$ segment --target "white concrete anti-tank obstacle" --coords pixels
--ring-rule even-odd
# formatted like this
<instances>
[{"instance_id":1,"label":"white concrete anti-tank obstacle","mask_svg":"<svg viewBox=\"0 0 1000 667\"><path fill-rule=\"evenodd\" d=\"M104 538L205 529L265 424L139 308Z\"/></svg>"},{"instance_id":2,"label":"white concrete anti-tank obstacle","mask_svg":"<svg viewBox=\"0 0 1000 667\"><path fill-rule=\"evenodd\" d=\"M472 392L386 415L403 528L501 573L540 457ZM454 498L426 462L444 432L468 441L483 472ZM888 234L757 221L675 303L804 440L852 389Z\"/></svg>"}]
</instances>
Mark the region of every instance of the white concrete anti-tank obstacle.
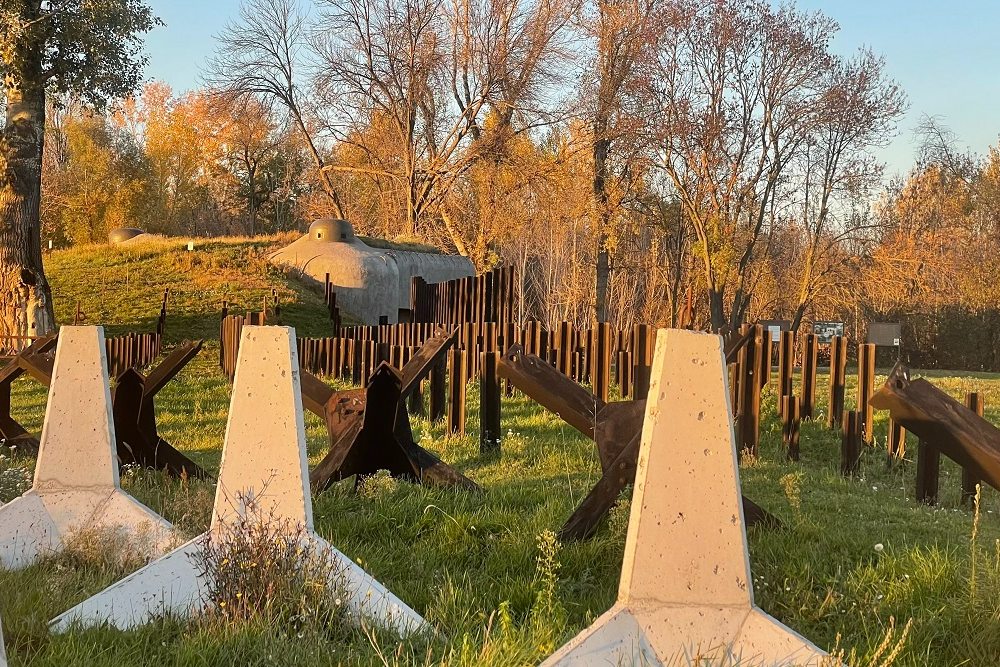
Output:
<instances>
[{"instance_id":1,"label":"white concrete anti-tank obstacle","mask_svg":"<svg viewBox=\"0 0 1000 667\"><path fill-rule=\"evenodd\" d=\"M315 550L325 554L334 564L345 597L344 604L351 616L406 634L426 629L426 621L355 563L314 533L298 362L293 329L282 327L245 326L242 334L210 531L187 543L57 617L49 625L54 631L66 631L75 621L88 626L105 622L122 629L138 626L167 611L184 615L205 607L205 581L199 578L198 555L208 541L234 524L227 519L240 510L239 499L252 498L260 516L279 521L281 526L302 527Z\"/></svg>"},{"instance_id":2,"label":"white concrete anti-tank obstacle","mask_svg":"<svg viewBox=\"0 0 1000 667\"><path fill-rule=\"evenodd\" d=\"M59 550L78 530L125 531L135 550L157 557L173 542L173 528L168 522L121 489L120 485L103 328L64 326L60 331L32 488L20 497L0 507L0 565L9 569L19 569L29 566L41 557Z\"/></svg>"},{"instance_id":3,"label":"white concrete anti-tank obstacle","mask_svg":"<svg viewBox=\"0 0 1000 667\"><path fill-rule=\"evenodd\" d=\"M542 667L591 667L617 665L670 665L811 666L839 664L816 646L754 606L726 370L721 339L713 335L677 330L661 330L657 337L650 391L644 424L617 604L543 663Z\"/></svg>"}]
</instances>

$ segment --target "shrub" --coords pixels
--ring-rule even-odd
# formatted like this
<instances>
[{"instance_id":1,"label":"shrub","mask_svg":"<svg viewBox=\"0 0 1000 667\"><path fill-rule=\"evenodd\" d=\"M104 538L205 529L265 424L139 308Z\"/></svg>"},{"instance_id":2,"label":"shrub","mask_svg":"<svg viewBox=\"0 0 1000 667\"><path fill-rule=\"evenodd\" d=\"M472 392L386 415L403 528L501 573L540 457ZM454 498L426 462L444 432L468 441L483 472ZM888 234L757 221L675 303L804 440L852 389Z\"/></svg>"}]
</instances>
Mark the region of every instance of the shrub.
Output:
<instances>
[{"instance_id":1,"label":"shrub","mask_svg":"<svg viewBox=\"0 0 1000 667\"><path fill-rule=\"evenodd\" d=\"M329 559L327 548L315 541L304 527L262 512L258 502L249 497L240 497L242 511L232 514L234 518L206 534L195 563L205 582L204 600L208 615L229 624L263 623L277 631L301 636L307 633L327 633L342 627L344 614L343 575L335 560Z\"/></svg>"}]
</instances>

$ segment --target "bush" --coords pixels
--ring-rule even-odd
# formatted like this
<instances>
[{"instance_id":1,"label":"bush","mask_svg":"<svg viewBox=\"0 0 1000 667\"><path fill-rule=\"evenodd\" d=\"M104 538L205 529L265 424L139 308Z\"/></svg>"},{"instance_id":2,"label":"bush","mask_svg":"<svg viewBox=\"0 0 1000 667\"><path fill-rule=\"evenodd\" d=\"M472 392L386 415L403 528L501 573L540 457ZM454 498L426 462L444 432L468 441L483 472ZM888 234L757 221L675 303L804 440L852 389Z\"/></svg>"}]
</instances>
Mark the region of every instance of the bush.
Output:
<instances>
[{"instance_id":1,"label":"bush","mask_svg":"<svg viewBox=\"0 0 1000 667\"><path fill-rule=\"evenodd\" d=\"M301 636L306 633L328 633L344 626L343 575L336 561L329 558L326 547L315 541L304 527L262 512L256 500L244 497L238 502L242 509L231 522L222 524L206 534L196 564L202 577L207 582L204 601L209 616L229 624L263 623L277 631Z\"/></svg>"}]
</instances>

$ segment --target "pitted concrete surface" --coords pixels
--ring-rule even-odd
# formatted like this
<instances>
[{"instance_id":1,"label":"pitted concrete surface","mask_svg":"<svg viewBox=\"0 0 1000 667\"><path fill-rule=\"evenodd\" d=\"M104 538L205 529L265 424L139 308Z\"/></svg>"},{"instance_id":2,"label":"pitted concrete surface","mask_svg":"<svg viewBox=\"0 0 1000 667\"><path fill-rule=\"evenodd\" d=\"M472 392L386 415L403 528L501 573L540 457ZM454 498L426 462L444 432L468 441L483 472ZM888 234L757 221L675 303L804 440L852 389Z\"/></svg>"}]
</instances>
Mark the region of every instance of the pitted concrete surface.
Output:
<instances>
[{"instance_id":1,"label":"pitted concrete surface","mask_svg":"<svg viewBox=\"0 0 1000 667\"><path fill-rule=\"evenodd\" d=\"M184 615L205 607L205 582L199 578L197 564L204 546L223 531L232 530L237 513L246 512L252 504L257 517L276 521L290 530L305 528L305 537L319 553L325 553L339 576L337 583L345 587L345 606L354 617L407 634L423 630L428 626L420 616L350 559L313 532L312 513L298 363L294 333L291 328L246 326L242 333L211 530L120 581L51 621L53 631L64 631L74 623L92 625L106 622L123 629L143 624L167 611Z\"/></svg>"},{"instance_id":2,"label":"pitted concrete surface","mask_svg":"<svg viewBox=\"0 0 1000 667\"><path fill-rule=\"evenodd\" d=\"M244 328L235 376L212 522L213 527L234 521L233 512L243 512L242 501L252 499L264 516L274 515L312 530L313 522L304 434L304 421L301 403L299 372L294 334L287 328L250 326ZM244 343L250 346L247 355L241 350Z\"/></svg>"},{"instance_id":3,"label":"pitted concrete surface","mask_svg":"<svg viewBox=\"0 0 1000 667\"><path fill-rule=\"evenodd\" d=\"M79 530L124 530L142 553L153 556L161 554L173 543L173 528L168 522L120 489L103 329L99 327L66 327L60 331L32 490L0 508L0 564L13 570L27 567L46 554L59 550Z\"/></svg>"},{"instance_id":4,"label":"pitted concrete surface","mask_svg":"<svg viewBox=\"0 0 1000 667\"><path fill-rule=\"evenodd\" d=\"M542 664L546 667L592 667L618 665L701 665L706 659L714 665L767 666L818 666L831 660L826 653L754 606L726 369L720 337L681 330L661 330L657 337L650 391L644 425L618 598L615 606Z\"/></svg>"},{"instance_id":5,"label":"pitted concrete surface","mask_svg":"<svg viewBox=\"0 0 1000 667\"><path fill-rule=\"evenodd\" d=\"M410 309L410 279L419 276L431 283L475 275L474 267L468 258L459 256L372 248L357 238L349 222L343 220L321 219L311 225L309 233L268 257L276 265L289 267L322 286L327 273L335 287L338 307L365 324L378 324L380 316L387 316L389 324L398 322L398 309Z\"/></svg>"}]
</instances>

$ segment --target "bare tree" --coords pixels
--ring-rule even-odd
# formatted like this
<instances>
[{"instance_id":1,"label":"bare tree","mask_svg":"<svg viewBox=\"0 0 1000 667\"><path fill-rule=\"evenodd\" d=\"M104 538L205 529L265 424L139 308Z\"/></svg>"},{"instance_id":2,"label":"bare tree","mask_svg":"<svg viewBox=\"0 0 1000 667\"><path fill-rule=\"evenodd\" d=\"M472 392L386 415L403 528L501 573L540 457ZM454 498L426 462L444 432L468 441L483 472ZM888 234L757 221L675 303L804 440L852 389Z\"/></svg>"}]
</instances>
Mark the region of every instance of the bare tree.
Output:
<instances>
[{"instance_id":1,"label":"bare tree","mask_svg":"<svg viewBox=\"0 0 1000 667\"><path fill-rule=\"evenodd\" d=\"M805 248L797 263L801 267L797 300L792 317L792 329L797 330L810 304L817 294L832 288L842 275L845 259L842 247L843 240L864 233L868 216L857 215L851 203L868 201L872 191L881 185L882 165L873 158L871 150L886 143L892 135L895 123L905 108L904 98L898 85L884 77L884 61L867 50L847 62L837 61L830 67L824 92L818 103L815 123L803 157L802 178L794 183L803 192L801 225L805 233Z\"/></svg>"},{"instance_id":2,"label":"bare tree","mask_svg":"<svg viewBox=\"0 0 1000 667\"><path fill-rule=\"evenodd\" d=\"M319 182L330 201L337 216L344 217L343 207L339 193L325 168L327 164L321 140L317 136L308 114L308 104L302 89L310 84L303 80L309 28L307 13L296 0L246 0L241 6L239 19L226 27L218 37L217 51L208 68L207 79L214 90L231 99L253 97L265 104L278 103L287 111L292 122L300 133L319 171Z\"/></svg>"},{"instance_id":3,"label":"bare tree","mask_svg":"<svg viewBox=\"0 0 1000 667\"><path fill-rule=\"evenodd\" d=\"M648 84L651 130L658 149L658 165L670 179L694 231L708 294L713 328L738 327L745 318L753 289L756 264L778 212L777 194L787 168L808 136L823 77L829 63L827 44L836 23L820 14L806 14L785 6L776 10L761 0L743 3L731 0L709 3L680 0L667 4L661 14L656 69Z\"/></svg>"},{"instance_id":4,"label":"bare tree","mask_svg":"<svg viewBox=\"0 0 1000 667\"><path fill-rule=\"evenodd\" d=\"M323 12L312 42L318 57L317 78L330 128L341 142L351 144L366 158L363 163L328 165L327 171L358 174L394 182L405 207L404 234L416 234L419 226L440 219L458 251L468 255L465 236L450 215L446 203L455 186L474 164L501 149L512 133L527 131L544 116L541 85L549 74L549 57L558 47L559 35L569 16L557 0L537 0L533 2L469 0L322 0ZM381 135L371 136L370 128L380 129Z\"/></svg>"},{"instance_id":5,"label":"bare tree","mask_svg":"<svg viewBox=\"0 0 1000 667\"><path fill-rule=\"evenodd\" d=\"M652 37L650 33L651 17L656 4L650 0L597 0L593 8L594 16L584 23L595 44L594 68L596 72L595 93L592 105L592 184L594 216L597 244L595 315L597 322L608 321L608 287L611 270L608 243L612 214L608 183L612 178L613 151L620 140L628 138L628 149L634 149L636 134L633 130L635 118L627 113L628 105L625 99L636 74L636 67L642 60Z\"/></svg>"}]
</instances>

